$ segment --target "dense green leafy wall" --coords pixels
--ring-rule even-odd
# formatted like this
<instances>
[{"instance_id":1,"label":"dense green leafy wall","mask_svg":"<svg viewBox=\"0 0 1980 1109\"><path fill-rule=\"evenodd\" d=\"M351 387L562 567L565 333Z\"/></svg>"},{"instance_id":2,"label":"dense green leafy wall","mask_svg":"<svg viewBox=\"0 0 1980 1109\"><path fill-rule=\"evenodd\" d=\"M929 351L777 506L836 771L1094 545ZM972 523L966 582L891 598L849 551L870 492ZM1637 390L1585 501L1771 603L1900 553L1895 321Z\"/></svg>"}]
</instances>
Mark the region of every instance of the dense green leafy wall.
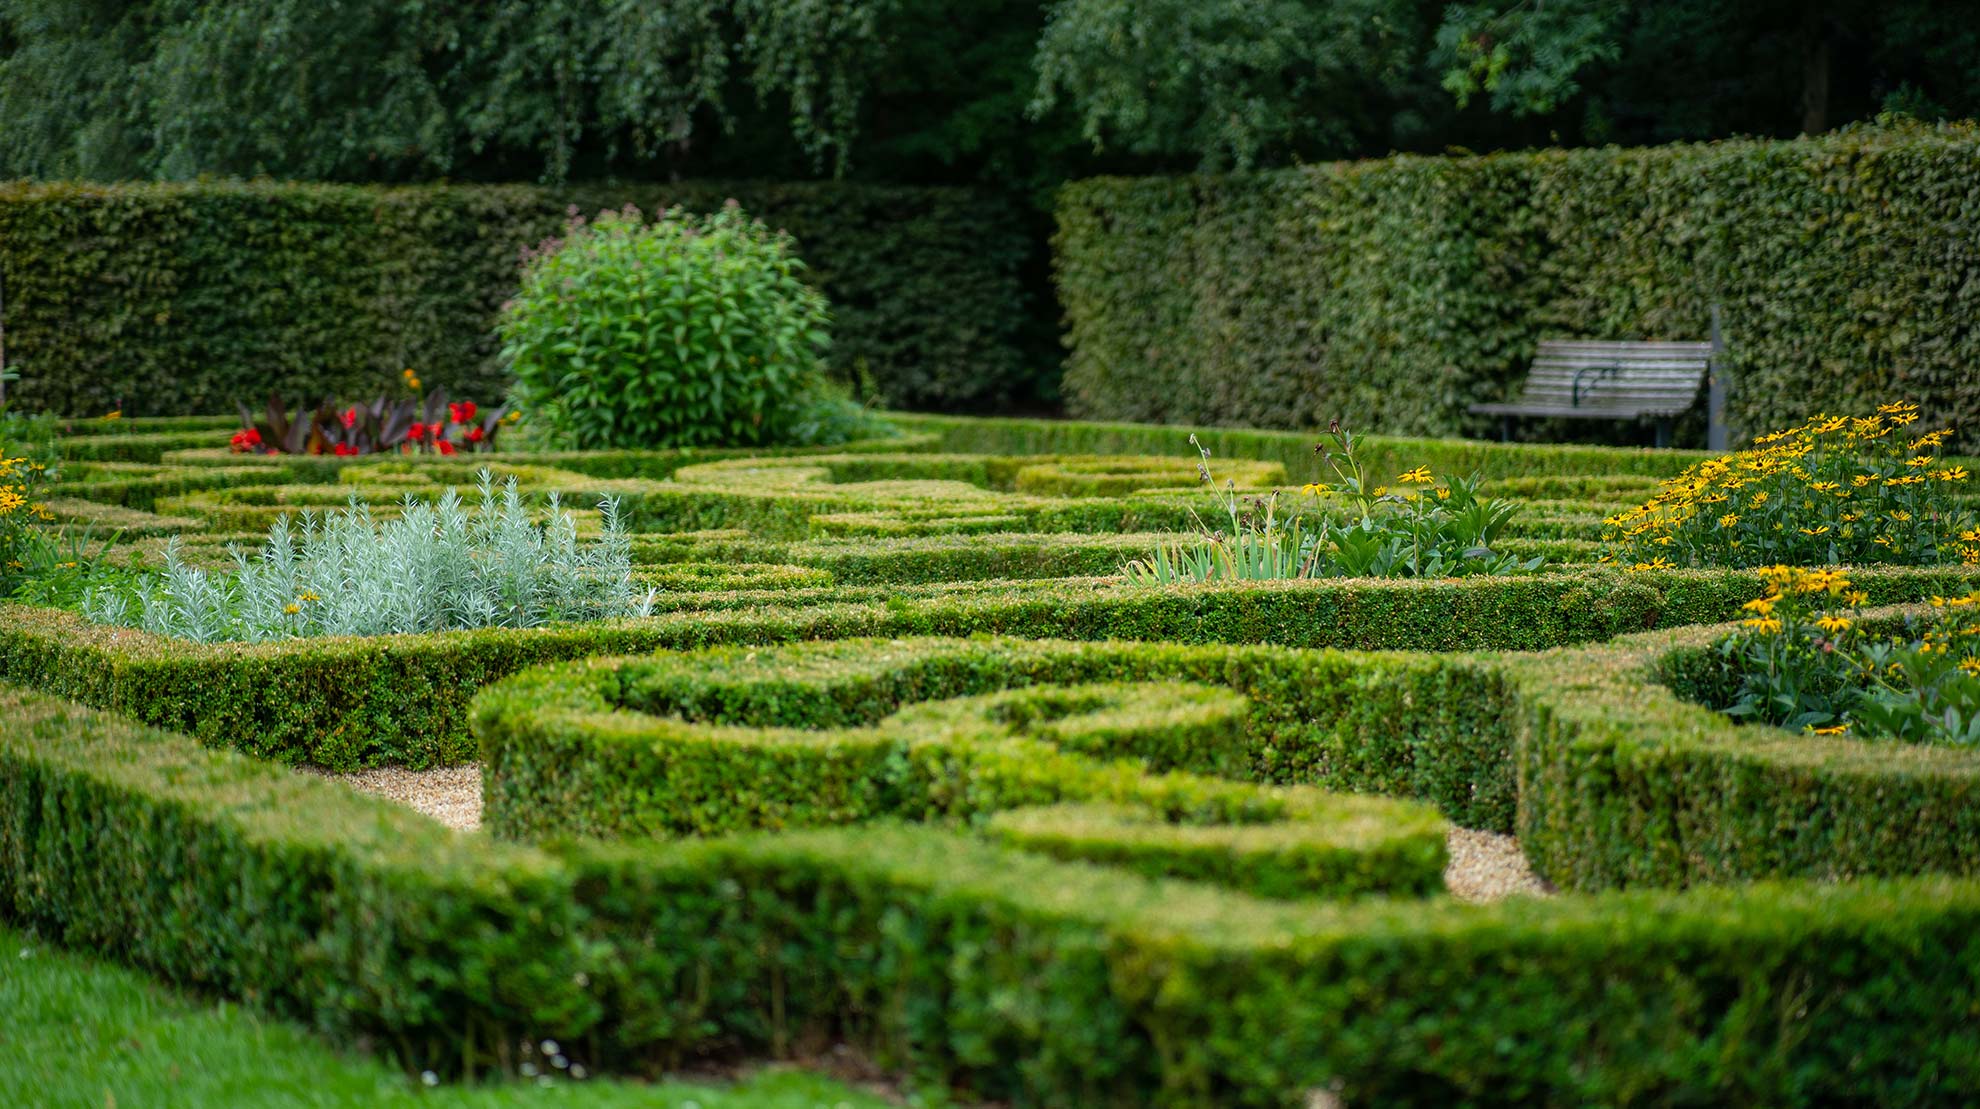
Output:
<instances>
[{"instance_id":1,"label":"dense green leafy wall","mask_svg":"<svg viewBox=\"0 0 1980 1109\"><path fill-rule=\"evenodd\" d=\"M833 363L844 376L869 379L888 403L948 408L995 401L1028 385L1018 340L1026 301L1019 272L1030 249L1019 213L1006 201L964 190L832 184L696 184L568 187L481 186L384 188L239 183L129 186L17 185L0 187L0 278L7 364L24 375L12 395L30 408L93 416L120 404L132 416L217 412L277 388L292 395L371 390L409 366L434 384L492 399L504 387L492 326L497 308L516 288L519 251L561 231L570 205L587 214L630 202L650 211L674 204L710 210L729 198L792 235L835 312Z\"/></svg>"},{"instance_id":2,"label":"dense green leafy wall","mask_svg":"<svg viewBox=\"0 0 1980 1109\"><path fill-rule=\"evenodd\" d=\"M1513 398L1539 338L1705 339L1713 302L1723 306L1732 385L1728 411L1736 433L1759 433L1822 409L1862 411L1887 400L1917 400L1931 425L1961 424L1960 450L1980 448L1980 209L1980 129L1958 125L1852 129L1815 139L1441 158L1405 157L1250 175L1088 180L1066 187L1059 200L1054 266L1071 333L1065 393L1076 413L1109 419L1312 427L1339 416L1385 434L1445 435L1489 430L1468 403Z\"/></svg>"}]
</instances>

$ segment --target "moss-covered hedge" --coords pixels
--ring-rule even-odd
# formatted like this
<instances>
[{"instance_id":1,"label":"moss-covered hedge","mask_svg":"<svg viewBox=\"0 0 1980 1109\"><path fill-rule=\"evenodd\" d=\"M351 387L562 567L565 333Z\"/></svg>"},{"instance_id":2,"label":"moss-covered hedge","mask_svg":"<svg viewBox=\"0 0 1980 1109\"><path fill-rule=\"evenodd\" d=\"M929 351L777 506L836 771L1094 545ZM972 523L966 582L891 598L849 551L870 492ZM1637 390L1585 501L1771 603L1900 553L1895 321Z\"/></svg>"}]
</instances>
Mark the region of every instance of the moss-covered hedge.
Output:
<instances>
[{"instance_id":1,"label":"moss-covered hedge","mask_svg":"<svg viewBox=\"0 0 1980 1109\"><path fill-rule=\"evenodd\" d=\"M290 395L367 395L411 366L431 385L490 402L505 389L492 327L497 308L516 291L519 250L562 232L567 205L589 214L630 202L652 212L673 204L709 211L733 196L753 214L792 233L835 314L833 361L842 374L869 380L891 404L956 408L1029 391L1035 371L1020 343L1028 309L1020 272L1032 250L1023 219L1002 199L965 190L844 184L691 183L613 187L442 186L380 187L202 182L122 185L16 184L0 187L0 264L9 368L23 372L10 397L31 409L92 417L119 406L130 416L228 412L237 399L255 404L273 388Z\"/></svg>"},{"instance_id":2,"label":"moss-covered hedge","mask_svg":"<svg viewBox=\"0 0 1980 1109\"><path fill-rule=\"evenodd\" d=\"M1751 435L1796 423L1817 410L1866 412L1882 401L1918 401L1929 424L1959 426L1956 450L1980 450L1979 335L1967 323L1980 309L1980 261L1970 231L1980 194L1980 134L1971 123L1935 127L1853 128L1815 138L1436 158L1402 157L1239 176L1097 179L1070 184L1059 197L1054 266L1070 330L1065 395L1076 414L1098 418L1279 427L1318 426L1338 416L1365 430L1433 436L1489 430L1466 405L1512 398L1540 338L1705 339L1711 304L1722 304L1731 378L1728 415L1735 429Z\"/></svg>"}]
</instances>

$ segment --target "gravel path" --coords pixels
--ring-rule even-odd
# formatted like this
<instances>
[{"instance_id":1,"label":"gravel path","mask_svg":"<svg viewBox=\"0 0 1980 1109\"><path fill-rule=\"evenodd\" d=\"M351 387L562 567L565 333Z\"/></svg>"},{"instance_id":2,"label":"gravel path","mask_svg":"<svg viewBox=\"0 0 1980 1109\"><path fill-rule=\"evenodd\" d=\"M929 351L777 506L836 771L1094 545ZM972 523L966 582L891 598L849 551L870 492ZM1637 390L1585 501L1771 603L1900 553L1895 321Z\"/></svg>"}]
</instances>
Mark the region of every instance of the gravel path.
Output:
<instances>
[{"instance_id":1,"label":"gravel path","mask_svg":"<svg viewBox=\"0 0 1980 1109\"><path fill-rule=\"evenodd\" d=\"M421 771L413 771L396 768L379 768L344 774L335 774L311 769L306 772L341 782L359 791L378 795L405 805L455 830L472 831L479 829L482 809L481 770L475 765Z\"/></svg>"},{"instance_id":2,"label":"gravel path","mask_svg":"<svg viewBox=\"0 0 1980 1109\"><path fill-rule=\"evenodd\" d=\"M477 831L481 818L481 774L478 765L423 771L381 768L340 775L309 771L406 805L458 831ZM1444 878L1451 895L1458 900L1482 903L1517 895L1548 896L1553 890L1532 872L1514 837L1453 827L1448 838L1450 861Z\"/></svg>"},{"instance_id":3,"label":"gravel path","mask_svg":"<svg viewBox=\"0 0 1980 1109\"><path fill-rule=\"evenodd\" d=\"M1447 838L1449 861L1445 875L1446 886L1453 898L1481 904L1515 895L1550 896L1553 888L1533 872L1516 839L1512 836L1453 827Z\"/></svg>"}]
</instances>

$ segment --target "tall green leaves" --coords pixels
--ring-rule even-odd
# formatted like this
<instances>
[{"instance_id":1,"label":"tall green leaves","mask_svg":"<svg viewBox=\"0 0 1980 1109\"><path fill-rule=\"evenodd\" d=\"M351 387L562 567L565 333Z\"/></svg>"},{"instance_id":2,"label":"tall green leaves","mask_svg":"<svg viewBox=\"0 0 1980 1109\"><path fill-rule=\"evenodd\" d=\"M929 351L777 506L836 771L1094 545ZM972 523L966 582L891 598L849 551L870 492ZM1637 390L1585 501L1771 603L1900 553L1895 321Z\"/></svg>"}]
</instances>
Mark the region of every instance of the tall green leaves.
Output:
<instances>
[{"instance_id":1,"label":"tall green leaves","mask_svg":"<svg viewBox=\"0 0 1980 1109\"><path fill-rule=\"evenodd\" d=\"M825 299L807 284L789 239L749 219L734 203L706 219L671 210L649 224L634 210L602 214L594 224L574 219L567 236L525 267L522 291L503 309L503 354L516 376L515 396L533 424L559 445L582 449L786 442L805 415L796 405L822 376L828 317Z\"/></svg>"}]
</instances>

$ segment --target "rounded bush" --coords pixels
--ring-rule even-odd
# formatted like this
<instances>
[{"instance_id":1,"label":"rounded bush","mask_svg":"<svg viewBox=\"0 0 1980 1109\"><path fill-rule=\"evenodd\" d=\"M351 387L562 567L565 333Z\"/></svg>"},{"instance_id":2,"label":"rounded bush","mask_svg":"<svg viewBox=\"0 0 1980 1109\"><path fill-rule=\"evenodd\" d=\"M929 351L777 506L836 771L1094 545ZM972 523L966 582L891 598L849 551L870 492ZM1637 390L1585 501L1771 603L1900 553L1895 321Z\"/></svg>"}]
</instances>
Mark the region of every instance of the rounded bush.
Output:
<instances>
[{"instance_id":1,"label":"rounded bush","mask_svg":"<svg viewBox=\"0 0 1980 1109\"><path fill-rule=\"evenodd\" d=\"M536 432L559 445L577 448L754 445L806 437L822 381L822 353L828 342L826 300L800 278L804 270L788 236L751 219L732 201L713 216L694 216L676 207L649 222L630 206L588 222L574 216L567 234L526 257L521 292L502 309L500 324L503 353L516 379L514 395Z\"/></svg>"}]
</instances>

